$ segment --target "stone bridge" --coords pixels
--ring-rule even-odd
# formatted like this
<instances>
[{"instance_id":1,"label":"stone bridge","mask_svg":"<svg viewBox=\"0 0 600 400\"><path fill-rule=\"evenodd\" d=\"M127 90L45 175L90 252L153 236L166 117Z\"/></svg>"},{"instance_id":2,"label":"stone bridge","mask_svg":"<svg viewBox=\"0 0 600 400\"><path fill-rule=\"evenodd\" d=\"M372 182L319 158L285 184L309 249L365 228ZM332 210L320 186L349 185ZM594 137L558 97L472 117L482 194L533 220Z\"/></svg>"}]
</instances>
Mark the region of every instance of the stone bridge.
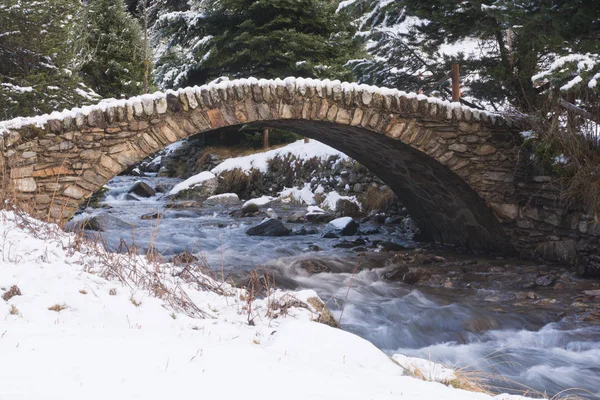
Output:
<instances>
[{"instance_id":1,"label":"stone bridge","mask_svg":"<svg viewBox=\"0 0 600 400\"><path fill-rule=\"evenodd\" d=\"M473 249L505 253L514 251L563 253L564 241L573 239L566 234L579 229L579 219L566 229L563 225L566 213L555 207L556 193L545 189L549 184L546 177L528 177L520 159L521 141L515 120L424 96L370 86L308 79L260 80L250 78L115 101L38 117L12 120L0 123L4 196L28 201L33 212L40 218L64 222L96 191L110 179L125 169L172 143L190 136L223 127L246 125L286 129L327 144L349 155L368 168L389 185L407 208L419 227L423 238ZM533 204L531 192L537 196Z\"/></svg>"}]
</instances>

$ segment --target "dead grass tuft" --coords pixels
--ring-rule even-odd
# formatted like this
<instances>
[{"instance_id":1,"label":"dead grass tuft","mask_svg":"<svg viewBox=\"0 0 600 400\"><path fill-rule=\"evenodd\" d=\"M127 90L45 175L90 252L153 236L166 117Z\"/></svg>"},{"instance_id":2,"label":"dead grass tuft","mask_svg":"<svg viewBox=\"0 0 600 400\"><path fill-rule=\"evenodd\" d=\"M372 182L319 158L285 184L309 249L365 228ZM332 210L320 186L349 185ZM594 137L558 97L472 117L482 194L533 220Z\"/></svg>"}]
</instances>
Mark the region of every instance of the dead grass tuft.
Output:
<instances>
[{"instance_id":1,"label":"dead grass tuft","mask_svg":"<svg viewBox=\"0 0 600 400\"><path fill-rule=\"evenodd\" d=\"M12 315L20 315L20 313L18 309L15 305L11 305L9 310L9 314Z\"/></svg>"},{"instance_id":2,"label":"dead grass tuft","mask_svg":"<svg viewBox=\"0 0 600 400\"><path fill-rule=\"evenodd\" d=\"M361 197L360 201L363 207L363 209L366 213L377 212L383 212L397 200L396 196L392 190L388 186L382 187L377 187L371 186Z\"/></svg>"},{"instance_id":3,"label":"dead grass tuft","mask_svg":"<svg viewBox=\"0 0 600 400\"><path fill-rule=\"evenodd\" d=\"M216 190L216 194L229 193L235 193L243 197L247 197L252 190L251 189L254 183L260 181L262 175L259 171L253 170L248 176L242 169L237 168L232 170L222 172L218 178L218 186Z\"/></svg>"},{"instance_id":4,"label":"dead grass tuft","mask_svg":"<svg viewBox=\"0 0 600 400\"><path fill-rule=\"evenodd\" d=\"M561 186L561 199L570 204L581 207L594 216L597 221L600 217L600 126L596 123L567 113L553 101L549 101L539 113L532 124L537 137L526 140L525 145L531 147L535 156L535 168L542 173L547 173L558 177L557 181Z\"/></svg>"},{"instance_id":5,"label":"dead grass tuft","mask_svg":"<svg viewBox=\"0 0 600 400\"><path fill-rule=\"evenodd\" d=\"M58 303L48 308L48 310L58 312L60 312L66 309L67 308L66 304L58 304Z\"/></svg>"},{"instance_id":6,"label":"dead grass tuft","mask_svg":"<svg viewBox=\"0 0 600 400\"><path fill-rule=\"evenodd\" d=\"M2 299L5 301L7 301L9 300L13 297L22 295L21 291L20 290L17 285L14 285L10 287L8 291L7 291L2 295Z\"/></svg>"}]
</instances>

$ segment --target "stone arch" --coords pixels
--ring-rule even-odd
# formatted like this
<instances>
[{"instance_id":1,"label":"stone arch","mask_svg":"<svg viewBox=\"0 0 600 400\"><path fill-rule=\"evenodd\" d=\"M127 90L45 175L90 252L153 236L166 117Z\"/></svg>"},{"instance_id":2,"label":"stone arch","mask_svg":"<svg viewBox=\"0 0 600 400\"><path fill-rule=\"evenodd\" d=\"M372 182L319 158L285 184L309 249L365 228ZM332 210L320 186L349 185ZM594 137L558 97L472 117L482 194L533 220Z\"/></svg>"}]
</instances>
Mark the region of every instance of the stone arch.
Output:
<instances>
[{"instance_id":1,"label":"stone arch","mask_svg":"<svg viewBox=\"0 0 600 400\"><path fill-rule=\"evenodd\" d=\"M184 138L223 127L248 124L284 128L321 141L346 153L380 176L395 192L411 213L424 234L431 240L475 249L507 252L513 247L490 206L509 202L515 195L512 172L518 160L518 136L513 132L512 121L455 104L395 90L339 82L289 78L285 80L266 80L246 79L149 95L27 119L19 119L1 123L4 181L12 187L17 198L31 199L36 216L61 221L69 219L82 202L118 173L168 145Z\"/></svg>"}]
</instances>

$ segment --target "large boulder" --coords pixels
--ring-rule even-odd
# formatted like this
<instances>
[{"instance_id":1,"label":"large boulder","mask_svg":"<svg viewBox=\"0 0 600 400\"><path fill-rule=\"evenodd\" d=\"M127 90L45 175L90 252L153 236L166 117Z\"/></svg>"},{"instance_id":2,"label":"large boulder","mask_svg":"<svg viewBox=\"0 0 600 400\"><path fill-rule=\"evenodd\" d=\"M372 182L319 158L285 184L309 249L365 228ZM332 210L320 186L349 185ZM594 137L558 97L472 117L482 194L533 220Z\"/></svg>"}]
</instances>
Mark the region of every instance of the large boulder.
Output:
<instances>
[{"instance_id":1,"label":"large boulder","mask_svg":"<svg viewBox=\"0 0 600 400\"><path fill-rule=\"evenodd\" d=\"M359 206L355 203L347 199L338 199L336 205L336 215L342 217L359 217L361 214Z\"/></svg>"},{"instance_id":2,"label":"large boulder","mask_svg":"<svg viewBox=\"0 0 600 400\"><path fill-rule=\"evenodd\" d=\"M237 194L233 193L224 193L226 194L221 194L208 197L204 202L204 206L235 206L239 204L240 200Z\"/></svg>"},{"instance_id":3,"label":"large boulder","mask_svg":"<svg viewBox=\"0 0 600 400\"><path fill-rule=\"evenodd\" d=\"M350 236L358 234L359 224L351 217L342 217L333 220L329 222L327 226L328 232L332 232L338 234L342 236Z\"/></svg>"},{"instance_id":4,"label":"large boulder","mask_svg":"<svg viewBox=\"0 0 600 400\"><path fill-rule=\"evenodd\" d=\"M172 188L168 195L173 200L191 200L201 204L204 201L215 194L218 184L216 176L207 170L202 173L195 175L176 185Z\"/></svg>"},{"instance_id":5,"label":"large boulder","mask_svg":"<svg viewBox=\"0 0 600 400\"><path fill-rule=\"evenodd\" d=\"M250 228L246 233L247 235L254 236L288 236L291 234L291 230L286 227L281 221L274 219L266 219L259 224Z\"/></svg>"},{"instance_id":6,"label":"large boulder","mask_svg":"<svg viewBox=\"0 0 600 400\"><path fill-rule=\"evenodd\" d=\"M142 181L137 181L128 191L128 193L137 195L137 196L141 197L145 197L145 198L154 196L156 194L155 190L150 187L149 185Z\"/></svg>"}]
</instances>

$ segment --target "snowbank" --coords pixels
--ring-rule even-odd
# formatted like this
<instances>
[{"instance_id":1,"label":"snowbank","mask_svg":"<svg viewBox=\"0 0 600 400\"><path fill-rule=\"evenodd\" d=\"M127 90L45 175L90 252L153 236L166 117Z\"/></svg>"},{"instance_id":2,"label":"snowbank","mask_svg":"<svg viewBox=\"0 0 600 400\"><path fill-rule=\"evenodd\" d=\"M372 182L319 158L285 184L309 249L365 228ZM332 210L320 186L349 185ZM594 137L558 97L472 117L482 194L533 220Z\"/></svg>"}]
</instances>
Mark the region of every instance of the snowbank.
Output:
<instances>
[{"instance_id":1,"label":"snowbank","mask_svg":"<svg viewBox=\"0 0 600 400\"><path fill-rule=\"evenodd\" d=\"M258 153L242 157L231 158L216 166L211 172L217 175L225 171L239 169L248 175L252 169L257 170L263 173L267 173L269 161L275 158L295 157L296 159L305 161L311 159L316 158L322 161L327 161L331 157L338 157L337 161L348 160L349 157L337 150L320 142L312 140L308 143L304 143L302 139L286 146L261 153Z\"/></svg>"},{"instance_id":2,"label":"snowbank","mask_svg":"<svg viewBox=\"0 0 600 400\"><path fill-rule=\"evenodd\" d=\"M311 321L315 310L292 306L317 294L309 290L294 293L277 291L267 299L248 302L244 291L222 284L211 291L177 277L170 265L152 266L142 256L133 258L107 253L87 244L79 245L76 235L63 233L57 226L45 224L10 212L0 211L0 235L4 238L0 263L0 295L16 284L22 294L0 301L0 399L122 399L143 398L149 400L179 397L263 399L273 397L292 399L395 399L399 398L484 400L490 397L404 376L402 368L370 343L352 334ZM202 313L203 317L194 317L184 310L174 309L172 303L155 297L176 286L181 288L180 296ZM103 278L117 259L136 263L135 274L129 274L121 280ZM136 285L142 275L156 273L151 292Z\"/></svg>"}]
</instances>

